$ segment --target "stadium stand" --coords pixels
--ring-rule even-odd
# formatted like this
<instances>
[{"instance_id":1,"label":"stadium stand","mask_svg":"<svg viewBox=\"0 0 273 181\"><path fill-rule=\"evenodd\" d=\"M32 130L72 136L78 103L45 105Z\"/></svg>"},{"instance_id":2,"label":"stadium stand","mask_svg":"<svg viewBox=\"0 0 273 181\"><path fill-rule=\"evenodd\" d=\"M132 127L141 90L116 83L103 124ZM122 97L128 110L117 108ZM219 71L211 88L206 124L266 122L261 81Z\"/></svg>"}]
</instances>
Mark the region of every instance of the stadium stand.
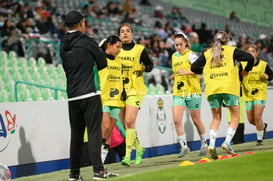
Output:
<instances>
[{"instance_id":1,"label":"stadium stand","mask_svg":"<svg viewBox=\"0 0 273 181\"><path fill-rule=\"evenodd\" d=\"M22 46L23 55L15 46L7 46L10 36L1 37L2 41L0 55L0 85L1 91L0 98L0 102L29 101L61 99L66 99L65 87L66 82L64 72L59 57L59 42L65 30L63 16L68 11L72 9L85 10L88 14L88 33L92 36L99 42L104 38L111 34L115 34L119 25L124 19L125 10L119 14L111 14L111 9L106 6L112 1L121 12L124 2L120 0L114 1L104 0L98 1L88 0L42 0L38 2L34 1L22 1L9 1L8 5L4 7L11 10L14 14L2 14L3 18L2 22L11 17L15 26L23 17L29 19L32 24L27 26L28 33L20 33L18 39L17 45ZM172 41L171 35L176 31L183 31L190 36L194 29L199 29L203 22L207 25L207 30L212 34L217 30L224 30L228 24L231 28L232 40L237 44L242 36L247 40L247 36L252 43L259 41L268 47L267 54L269 58L269 64L273 66L273 54L271 39L273 39L273 12L272 8L273 4L272 0L229 0L225 1L215 0L203 0L205 1L193 0L189 1L185 0L176 1L172 0L151 0L151 6L139 5L139 1L129 1L131 23L135 26L135 41L142 43L148 50L157 68L161 69L162 81L167 85L157 84L149 79L150 75L146 75L145 79L147 84L149 94L162 94L171 92L171 86L172 82L169 78L170 74L169 69L166 65L162 65L163 57L168 61L173 49L171 45ZM228 18L232 11L235 11L240 21L233 21ZM160 18L154 16L155 9L161 9L164 16ZM176 16L171 16L173 8L177 8L181 12ZM162 32L167 33L168 39L159 39ZM171 23L171 30L164 29L164 25ZM162 25L162 29L155 29L156 22ZM168 48L161 45L167 42L170 44ZM209 46L208 41L203 47ZM20 13L15 13L16 7ZM263 34L266 39L261 39ZM31 8L26 10L29 4ZM90 6L90 10L85 6ZM3 28L0 33L4 33ZM202 49L196 53L201 53ZM2 8L4 5L0 4Z\"/></svg>"},{"instance_id":2,"label":"stadium stand","mask_svg":"<svg viewBox=\"0 0 273 181\"><path fill-rule=\"evenodd\" d=\"M190 0L192 1L182 0L178 1L172 0L162 0L168 3L172 3L180 6L211 13L211 14L218 15L225 17L229 17L231 11L235 11L242 21L250 22L255 24L256 27L256 25L268 27L272 28L273 26L273 18L272 20L273 13L273 9L272 11L273 4L272 0L229 0L225 1L217 0L205 0L201 1L197 0Z\"/></svg>"}]
</instances>

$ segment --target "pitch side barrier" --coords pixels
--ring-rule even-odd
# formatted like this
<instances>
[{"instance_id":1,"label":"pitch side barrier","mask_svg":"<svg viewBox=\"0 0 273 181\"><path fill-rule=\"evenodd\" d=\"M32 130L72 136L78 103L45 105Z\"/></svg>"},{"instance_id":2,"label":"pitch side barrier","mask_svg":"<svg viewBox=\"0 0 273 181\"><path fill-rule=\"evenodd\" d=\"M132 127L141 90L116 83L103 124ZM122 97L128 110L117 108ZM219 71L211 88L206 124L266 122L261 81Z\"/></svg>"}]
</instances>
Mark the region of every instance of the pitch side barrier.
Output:
<instances>
[{"instance_id":1,"label":"pitch side barrier","mask_svg":"<svg viewBox=\"0 0 273 181\"><path fill-rule=\"evenodd\" d=\"M20 102L0 103L0 162L10 167L13 178L50 172L68 168L69 162L70 127L69 123L68 104L67 100L54 100L50 101L40 101ZM166 94L162 95L149 95L145 96L137 118L136 127L141 144L147 149L144 154L144 158L170 154L174 154L179 152L179 146L177 142L172 113L172 94ZM189 146L193 151L200 149L200 138L193 124L188 111L186 111L183 120ZM201 117L206 129L206 134L208 138L208 132L211 121L211 112L208 103L203 95L201 111ZM267 138L273 138L273 126L270 122L272 115L273 102L268 100L263 116L264 121L268 123L268 127ZM228 125L227 116L227 109L223 109L222 122L218 131L218 137L216 143L217 148L223 142ZM254 126L250 125L245 116L245 141L256 141L256 130ZM270 99L273 95L273 90L269 89L267 94Z\"/></svg>"}]
</instances>

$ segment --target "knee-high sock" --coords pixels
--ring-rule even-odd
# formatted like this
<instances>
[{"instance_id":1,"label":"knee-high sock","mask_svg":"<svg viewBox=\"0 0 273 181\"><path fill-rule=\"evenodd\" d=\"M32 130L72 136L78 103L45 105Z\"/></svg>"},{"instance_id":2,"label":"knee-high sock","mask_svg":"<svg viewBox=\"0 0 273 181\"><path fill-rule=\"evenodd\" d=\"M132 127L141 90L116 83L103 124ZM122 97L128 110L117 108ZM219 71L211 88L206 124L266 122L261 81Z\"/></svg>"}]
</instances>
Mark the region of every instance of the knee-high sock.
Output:
<instances>
[{"instance_id":1,"label":"knee-high sock","mask_svg":"<svg viewBox=\"0 0 273 181\"><path fill-rule=\"evenodd\" d=\"M207 140L205 134L201 135L200 136L201 146L206 146L207 144Z\"/></svg>"},{"instance_id":2,"label":"knee-high sock","mask_svg":"<svg viewBox=\"0 0 273 181\"><path fill-rule=\"evenodd\" d=\"M135 131L135 137L134 146L135 144L136 151L138 151L142 149L142 147L139 141L136 130Z\"/></svg>"},{"instance_id":3,"label":"knee-high sock","mask_svg":"<svg viewBox=\"0 0 273 181\"><path fill-rule=\"evenodd\" d=\"M186 135L184 134L185 135L181 135L177 137L177 139L181 147L181 148L186 147L187 147Z\"/></svg>"},{"instance_id":4,"label":"knee-high sock","mask_svg":"<svg viewBox=\"0 0 273 181\"><path fill-rule=\"evenodd\" d=\"M233 137L236 131L236 129L234 128L229 127L227 131L226 138L225 137L225 142L228 144L230 144Z\"/></svg>"},{"instance_id":5,"label":"knee-high sock","mask_svg":"<svg viewBox=\"0 0 273 181\"><path fill-rule=\"evenodd\" d=\"M131 154L135 139L135 129L126 129L126 150L125 157L126 157L130 159L131 158Z\"/></svg>"},{"instance_id":6,"label":"knee-high sock","mask_svg":"<svg viewBox=\"0 0 273 181\"><path fill-rule=\"evenodd\" d=\"M215 144L217 136L217 130L209 130L210 140L209 146L214 147L215 147Z\"/></svg>"}]
</instances>

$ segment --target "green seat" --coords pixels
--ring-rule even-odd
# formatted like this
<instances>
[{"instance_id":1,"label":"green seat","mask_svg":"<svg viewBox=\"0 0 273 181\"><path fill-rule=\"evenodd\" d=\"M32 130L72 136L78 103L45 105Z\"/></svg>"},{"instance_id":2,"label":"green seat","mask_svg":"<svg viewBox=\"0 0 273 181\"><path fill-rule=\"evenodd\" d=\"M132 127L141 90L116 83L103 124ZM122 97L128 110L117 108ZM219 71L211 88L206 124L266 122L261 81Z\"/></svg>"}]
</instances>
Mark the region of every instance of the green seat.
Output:
<instances>
[{"instance_id":1,"label":"green seat","mask_svg":"<svg viewBox=\"0 0 273 181\"><path fill-rule=\"evenodd\" d=\"M37 69L35 69L30 72L30 74L33 81L34 79L34 82L39 82L41 78L40 74Z\"/></svg>"},{"instance_id":2,"label":"green seat","mask_svg":"<svg viewBox=\"0 0 273 181\"><path fill-rule=\"evenodd\" d=\"M57 92L58 96L58 100L63 100L67 99L67 93L62 91L59 91Z\"/></svg>"},{"instance_id":3,"label":"green seat","mask_svg":"<svg viewBox=\"0 0 273 181\"><path fill-rule=\"evenodd\" d=\"M156 89L154 85L153 84L149 84L148 89L148 93L149 95L153 95L156 94L155 89Z\"/></svg>"},{"instance_id":4,"label":"green seat","mask_svg":"<svg viewBox=\"0 0 273 181\"><path fill-rule=\"evenodd\" d=\"M37 63L38 67L42 67L46 66L46 62L44 58L43 57L39 57L37 61Z\"/></svg>"},{"instance_id":5,"label":"green seat","mask_svg":"<svg viewBox=\"0 0 273 181\"><path fill-rule=\"evenodd\" d=\"M157 84L159 85L156 85L155 90L155 94L160 95L165 94L165 89L161 84Z\"/></svg>"},{"instance_id":6,"label":"green seat","mask_svg":"<svg viewBox=\"0 0 273 181\"><path fill-rule=\"evenodd\" d=\"M10 80L6 82L5 83L5 90L9 92L13 92L14 90L15 81L14 80Z\"/></svg>"},{"instance_id":7,"label":"green seat","mask_svg":"<svg viewBox=\"0 0 273 181\"><path fill-rule=\"evenodd\" d=\"M27 67L27 60L25 58L21 57L17 59L17 66L18 68Z\"/></svg>"},{"instance_id":8,"label":"green seat","mask_svg":"<svg viewBox=\"0 0 273 181\"><path fill-rule=\"evenodd\" d=\"M0 59L3 59L1 60L6 59L8 58L8 55L6 51L0 51Z\"/></svg>"},{"instance_id":9,"label":"green seat","mask_svg":"<svg viewBox=\"0 0 273 181\"><path fill-rule=\"evenodd\" d=\"M1 77L2 75L2 80L5 82L12 80L12 75L8 72L4 72L0 74L2 74Z\"/></svg>"},{"instance_id":10,"label":"green seat","mask_svg":"<svg viewBox=\"0 0 273 181\"><path fill-rule=\"evenodd\" d=\"M31 94L29 89L25 88L24 90L19 91L18 95L19 93L19 100L20 102L25 101L33 101Z\"/></svg>"},{"instance_id":11,"label":"green seat","mask_svg":"<svg viewBox=\"0 0 273 181\"><path fill-rule=\"evenodd\" d=\"M46 81L48 78L49 80L48 70L47 72L47 67L45 66L40 66L42 67L38 67L37 71L39 72L40 76L40 78Z\"/></svg>"},{"instance_id":12,"label":"green seat","mask_svg":"<svg viewBox=\"0 0 273 181\"><path fill-rule=\"evenodd\" d=\"M10 92L9 95L9 102L15 102L15 94L14 90Z\"/></svg>"},{"instance_id":13,"label":"green seat","mask_svg":"<svg viewBox=\"0 0 273 181\"><path fill-rule=\"evenodd\" d=\"M15 71L13 74L13 80L16 81L22 81L23 79L21 73L19 71Z\"/></svg>"},{"instance_id":14,"label":"green seat","mask_svg":"<svg viewBox=\"0 0 273 181\"><path fill-rule=\"evenodd\" d=\"M0 102L9 102L9 95L8 91L4 90L1 90L0 98Z\"/></svg>"},{"instance_id":15,"label":"green seat","mask_svg":"<svg viewBox=\"0 0 273 181\"><path fill-rule=\"evenodd\" d=\"M28 63L28 67L32 68L37 67L37 63L35 58L34 57L30 57L27 63Z\"/></svg>"},{"instance_id":16,"label":"green seat","mask_svg":"<svg viewBox=\"0 0 273 181\"><path fill-rule=\"evenodd\" d=\"M53 96L54 92L54 91L50 89L43 89L43 99L46 100L54 100L54 94Z\"/></svg>"},{"instance_id":17,"label":"green seat","mask_svg":"<svg viewBox=\"0 0 273 181\"><path fill-rule=\"evenodd\" d=\"M4 82L0 77L0 90L3 90L5 87Z\"/></svg>"},{"instance_id":18,"label":"green seat","mask_svg":"<svg viewBox=\"0 0 273 181\"><path fill-rule=\"evenodd\" d=\"M17 59L17 57L18 57L16 52L14 51L10 51L8 54L8 59L10 60L14 58Z\"/></svg>"},{"instance_id":19,"label":"green seat","mask_svg":"<svg viewBox=\"0 0 273 181\"><path fill-rule=\"evenodd\" d=\"M43 100L42 94L41 93L40 88L36 88L34 87L32 88L30 94L31 92L31 96L32 100L36 101L40 101Z\"/></svg>"},{"instance_id":20,"label":"green seat","mask_svg":"<svg viewBox=\"0 0 273 181\"><path fill-rule=\"evenodd\" d=\"M23 80L28 82L32 82L33 80L31 74L29 72L25 72L25 74L23 76Z\"/></svg>"}]
</instances>

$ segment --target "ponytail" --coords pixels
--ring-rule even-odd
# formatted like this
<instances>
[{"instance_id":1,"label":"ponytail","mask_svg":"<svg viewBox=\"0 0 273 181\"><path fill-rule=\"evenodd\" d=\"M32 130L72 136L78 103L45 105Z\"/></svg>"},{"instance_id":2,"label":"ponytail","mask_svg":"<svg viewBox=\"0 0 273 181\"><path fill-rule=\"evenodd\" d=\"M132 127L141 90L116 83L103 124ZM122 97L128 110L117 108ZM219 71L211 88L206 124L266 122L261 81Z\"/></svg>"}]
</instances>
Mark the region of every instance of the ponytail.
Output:
<instances>
[{"instance_id":1,"label":"ponytail","mask_svg":"<svg viewBox=\"0 0 273 181\"><path fill-rule=\"evenodd\" d=\"M226 44L228 43L229 39L229 37L227 33L223 31L220 31L216 33L214 37L214 44L212 48L212 58L211 62L213 66L217 66L221 64L222 63L221 46L221 45Z\"/></svg>"},{"instance_id":2,"label":"ponytail","mask_svg":"<svg viewBox=\"0 0 273 181\"><path fill-rule=\"evenodd\" d=\"M212 48L212 65L216 66L221 64L221 43L220 39L217 39L214 43L213 47Z\"/></svg>"}]
</instances>

